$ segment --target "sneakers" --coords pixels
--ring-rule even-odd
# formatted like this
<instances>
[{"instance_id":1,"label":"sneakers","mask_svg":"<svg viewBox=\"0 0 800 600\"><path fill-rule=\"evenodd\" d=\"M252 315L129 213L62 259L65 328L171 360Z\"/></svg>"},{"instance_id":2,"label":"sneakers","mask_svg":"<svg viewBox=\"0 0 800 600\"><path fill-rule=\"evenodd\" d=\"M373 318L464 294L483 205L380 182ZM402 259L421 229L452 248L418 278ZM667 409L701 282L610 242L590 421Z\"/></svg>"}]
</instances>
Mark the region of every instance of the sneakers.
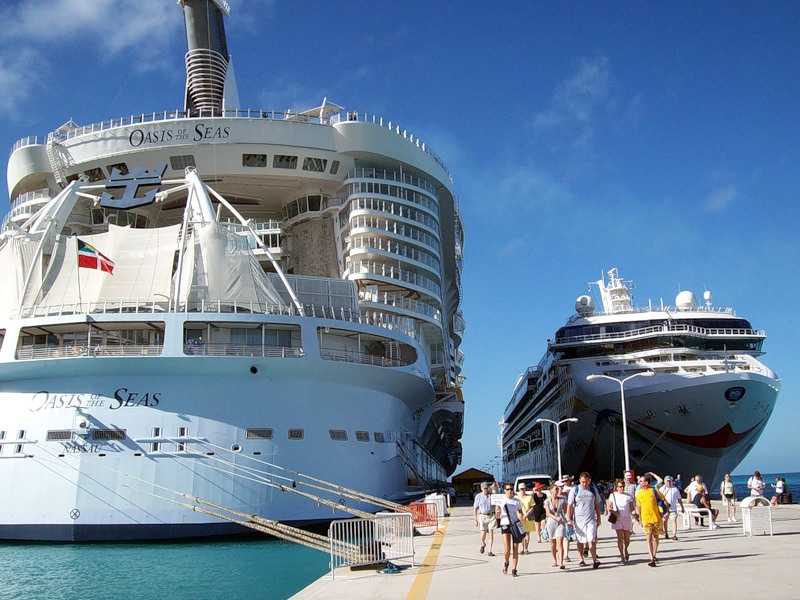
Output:
<instances>
[{"instance_id":1,"label":"sneakers","mask_svg":"<svg viewBox=\"0 0 800 600\"><path fill-rule=\"evenodd\" d=\"M720 526L715 523L713 524L712 524L711 528L714 529L718 529L719 527Z\"/></svg>"},{"instance_id":2,"label":"sneakers","mask_svg":"<svg viewBox=\"0 0 800 600\"><path fill-rule=\"evenodd\" d=\"M485 549L485 544L482 544L480 547L480 551L479 549L480 554L483 554Z\"/></svg>"},{"instance_id":3,"label":"sneakers","mask_svg":"<svg viewBox=\"0 0 800 600\"><path fill-rule=\"evenodd\" d=\"M731 520L731 522L736 523L737 521L738 520L734 517L732 517Z\"/></svg>"}]
</instances>

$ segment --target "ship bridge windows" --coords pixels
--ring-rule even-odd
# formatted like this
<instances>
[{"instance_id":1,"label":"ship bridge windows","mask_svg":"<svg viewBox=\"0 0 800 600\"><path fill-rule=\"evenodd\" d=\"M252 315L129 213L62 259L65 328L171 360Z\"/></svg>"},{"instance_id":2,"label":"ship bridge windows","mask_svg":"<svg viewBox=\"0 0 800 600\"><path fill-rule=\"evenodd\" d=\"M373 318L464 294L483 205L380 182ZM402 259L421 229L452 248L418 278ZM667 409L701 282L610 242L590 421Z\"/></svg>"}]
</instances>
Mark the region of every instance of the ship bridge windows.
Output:
<instances>
[{"instance_id":1,"label":"ship bridge windows","mask_svg":"<svg viewBox=\"0 0 800 600\"><path fill-rule=\"evenodd\" d=\"M311 157L305 157L302 166L302 170L307 171L324 173L328 164L326 159Z\"/></svg>"},{"instance_id":2,"label":"ship bridge windows","mask_svg":"<svg viewBox=\"0 0 800 600\"><path fill-rule=\"evenodd\" d=\"M99 208L91 208L91 217L92 225L97 226L111 224L123 227L128 227L142 229L149 227L149 220L146 216L127 210Z\"/></svg>"},{"instance_id":3,"label":"ship bridge windows","mask_svg":"<svg viewBox=\"0 0 800 600\"><path fill-rule=\"evenodd\" d=\"M162 354L165 323L153 321L143 322L107 322L94 320L89 323L61 323L38 327L21 328L15 357L19 360L71 357L138 356Z\"/></svg>"},{"instance_id":4,"label":"ship bridge windows","mask_svg":"<svg viewBox=\"0 0 800 600\"><path fill-rule=\"evenodd\" d=\"M412 364L417 361L417 353L414 347L394 339L379 336L355 331L334 329L327 327L319 327L318 334L321 359L350 362L379 366L386 366L390 367L405 366Z\"/></svg>"},{"instance_id":5,"label":"ship bridge windows","mask_svg":"<svg viewBox=\"0 0 800 600\"><path fill-rule=\"evenodd\" d=\"M122 163L111 164L106 167L111 176L115 168L119 175L126 175L129 173L129 169L126 163L122 162Z\"/></svg>"},{"instance_id":6,"label":"ship bridge windows","mask_svg":"<svg viewBox=\"0 0 800 600\"><path fill-rule=\"evenodd\" d=\"M233 323L219 322L188 322L184 328L184 352L188 355L227 356L290 357L299 357L303 355L300 326L291 324L254 323L240 322Z\"/></svg>"},{"instance_id":7,"label":"ship bridge windows","mask_svg":"<svg viewBox=\"0 0 800 600\"><path fill-rule=\"evenodd\" d=\"M242 167L259 168L266 168L267 164L267 154L254 154L246 153L242 155Z\"/></svg>"},{"instance_id":8,"label":"ship bridge windows","mask_svg":"<svg viewBox=\"0 0 800 600\"><path fill-rule=\"evenodd\" d=\"M302 214L312 212L318 212L327 207L327 197L315 194L298 198L288 203L283 207L284 217L289 220Z\"/></svg>"},{"instance_id":9,"label":"ship bridge windows","mask_svg":"<svg viewBox=\"0 0 800 600\"><path fill-rule=\"evenodd\" d=\"M100 181L106 178L106 176L101 167L97 167L83 171L88 182L90 183Z\"/></svg>"},{"instance_id":10,"label":"ship bridge windows","mask_svg":"<svg viewBox=\"0 0 800 600\"><path fill-rule=\"evenodd\" d=\"M296 169L297 167L298 157L289 155L275 155L273 158L273 168L280 169Z\"/></svg>"},{"instance_id":11,"label":"ship bridge windows","mask_svg":"<svg viewBox=\"0 0 800 600\"><path fill-rule=\"evenodd\" d=\"M183 173L187 167L196 167L196 163L194 155L180 155L178 156L170 156L170 166L172 170L177 171Z\"/></svg>"}]
</instances>

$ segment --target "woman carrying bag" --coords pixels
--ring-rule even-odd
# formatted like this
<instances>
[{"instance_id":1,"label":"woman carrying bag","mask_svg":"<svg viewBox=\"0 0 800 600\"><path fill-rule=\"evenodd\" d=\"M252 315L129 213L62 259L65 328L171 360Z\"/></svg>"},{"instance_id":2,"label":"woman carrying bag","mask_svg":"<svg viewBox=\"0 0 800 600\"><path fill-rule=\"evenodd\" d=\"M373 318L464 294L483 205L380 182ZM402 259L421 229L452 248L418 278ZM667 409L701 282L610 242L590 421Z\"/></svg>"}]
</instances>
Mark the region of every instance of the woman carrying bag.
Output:
<instances>
[{"instance_id":1,"label":"woman carrying bag","mask_svg":"<svg viewBox=\"0 0 800 600\"><path fill-rule=\"evenodd\" d=\"M617 537L617 542L621 560L623 564L627 562L629 558L628 548L630 543L630 538L632 526L632 508L635 502L633 498L624 492L625 484L622 479L616 479L614 486L614 490L609 496L607 502L607 506L609 513L607 520L612 524L612 530L616 531Z\"/></svg>"},{"instance_id":2,"label":"woman carrying bag","mask_svg":"<svg viewBox=\"0 0 800 600\"><path fill-rule=\"evenodd\" d=\"M513 485L509 483L504 486L504 496L498 508L499 512L498 516L504 544L504 559L503 574L508 574L509 558L513 557L512 576L517 577L517 572L519 545L525 534L523 523L522 505L519 498L515 496Z\"/></svg>"}]
</instances>

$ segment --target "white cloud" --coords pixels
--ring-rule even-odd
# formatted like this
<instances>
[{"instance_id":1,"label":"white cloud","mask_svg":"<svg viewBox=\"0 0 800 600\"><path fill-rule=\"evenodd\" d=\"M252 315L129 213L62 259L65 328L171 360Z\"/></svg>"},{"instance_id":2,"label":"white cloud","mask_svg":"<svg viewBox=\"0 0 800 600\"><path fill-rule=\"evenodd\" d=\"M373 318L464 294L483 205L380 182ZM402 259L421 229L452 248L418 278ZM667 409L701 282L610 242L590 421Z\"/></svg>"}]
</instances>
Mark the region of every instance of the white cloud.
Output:
<instances>
[{"instance_id":1,"label":"white cloud","mask_svg":"<svg viewBox=\"0 0 800 600\"><path fill-rule=\"evenodd\" d=\"M702 204L707 212L722 212L731 204L737 200L739 194L735 186L729 185L720 187L709 193Z\"/></svg>"},{"instance_id":2,"label":"white cloud","mask_svg":"<svg viewBox=\"0 0 800 600\"><path fill-rule=\"evenodd\" d=\"M560 84L554 93L550 108L536 115L533 122L534 128L537 132L543 132L562 127L572 128L577 125L588 126L598 107L609 103L611 81L609 61L605 56L593 59L581 58L577 60L577 68L575 73Z\"/></svg>"},{"instance_id":3,"label":"white cloud","mask_svg":"<svg viewBox=\"0 0 800 600\"><path fill-rule=\"evenodd\" d=\"M0 39L0 112L14 114L21 108L39 86L43 86L52 72L60 70L59 61L87 60L86 68L91 68L92 62L107 60L123 53L131 56L130 67L145 71L161 67L162 61L156 60L178 36L183 39L182 19L177 4L162 0L142 0L123 2L112 0L28 0L0 9L0 20L5 28Z\"/></svg>"}]
</instances>

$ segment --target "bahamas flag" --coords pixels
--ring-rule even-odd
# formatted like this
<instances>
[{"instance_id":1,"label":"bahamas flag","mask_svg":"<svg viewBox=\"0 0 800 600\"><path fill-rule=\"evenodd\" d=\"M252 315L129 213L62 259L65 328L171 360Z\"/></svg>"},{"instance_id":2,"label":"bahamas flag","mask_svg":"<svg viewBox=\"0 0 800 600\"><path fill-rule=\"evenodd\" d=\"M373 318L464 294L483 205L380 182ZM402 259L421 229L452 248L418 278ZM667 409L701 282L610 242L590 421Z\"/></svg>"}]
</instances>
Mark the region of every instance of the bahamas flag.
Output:
<instances>
[{"instance_id":1,"label":"bahamas flag","mask_svg":"<svg viewBox=\"0 0 800 600\"><path fill-rule=\"evenodd\" d=\"M112 275L115 263L92 246L76 237L78 246L78 266L81 267L104 271Z\"/></svg>"}]
</instances>

